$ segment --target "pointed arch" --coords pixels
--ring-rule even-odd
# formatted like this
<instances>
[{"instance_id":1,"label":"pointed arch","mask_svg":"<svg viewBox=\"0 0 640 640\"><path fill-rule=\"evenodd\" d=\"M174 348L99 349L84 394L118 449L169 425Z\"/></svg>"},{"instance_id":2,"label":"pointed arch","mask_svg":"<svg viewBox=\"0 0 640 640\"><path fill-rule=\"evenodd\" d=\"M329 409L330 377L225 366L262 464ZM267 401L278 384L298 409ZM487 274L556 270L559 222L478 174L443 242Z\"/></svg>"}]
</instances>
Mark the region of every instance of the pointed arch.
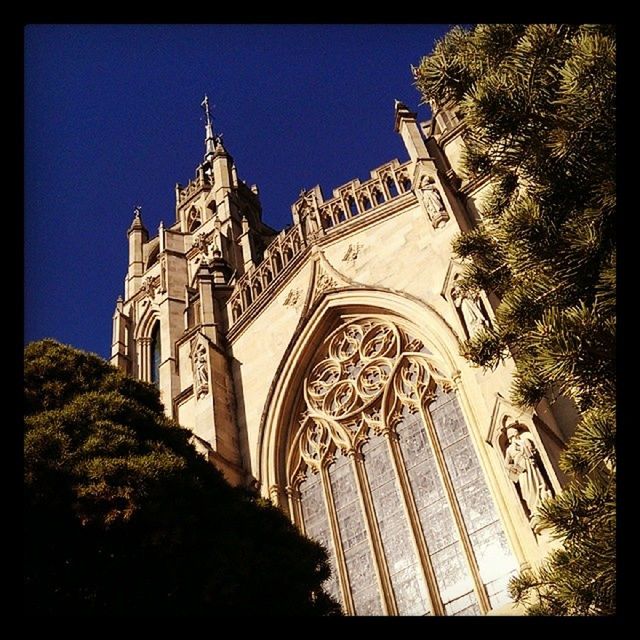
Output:
<instances>
[{"instance_id":1,"label":"pointed arch","mask_svg":"<svg viewBox=\"0 0 640 640\"><path fill-rule=\"evenodd\" d=\"M258 479L270 495L287 495L287 503L280 503L296 523L307 528L303 494L312 490L319 494L309 504L315 504L324 491L328 519L311 537L331 536L331 562L341 580L330 587L335 596L340 589L347 610L358 615L378 612L415 615L407 602L393 594L398 577L392 570L386 535L377 520L378 508L370 473L374 473L372 456L383 456L387 470L393 458L402 467L408 440L426 432L440 468L442 509L461 541L455 553L466 581L457 595L449 593L436 573L444 567L422 522L412 480L401 474L402 498L409 507L412 537L405 531L406 540L421 550L412 579L422 590L420 611L447 614L487 612L505 600L505 581L524 557L483 441L477 416L470 408L483 399L478 389L470 395L465 386L474 387L473 376L463 376L458 368L458 339L453 329L435 309L423 301L390 290L345 288L325 293L307 308L286 350L268 394L258 437ZM485 518L501 541L511 540L512 551L505 551L502 573L496 578L487 567L482 550L488 543L478 538L477 527L472 523L466 493L467 506L461 506L457 481L452 475L445 440L442 409L435 407L432 419L426 396L454 411L457 433L464 439L467 453L481 476L475 496L481 496L489 515ZM363 328L358 339L366 341L367 327L377 324L399 333L404 352L396 364L384 357L376 358L356 373L337 379L330 361L341 355L318 361L332 351L333 337L360 323ZM355 561L341 539L345 515L330 497L342 474L350 475L348 486L359 487L364 511L359 512L361 534L371 541L369 584L380 584L379 600L366 600L349 577ZM381 423L365 404L352 404L356 386L361 399L376 390L376 383L387 385L380 404ZM396 428L404 434L388 451L381 434ZM403 385L421 384L420 399L416 404L404 390ZM366 368L371 367L372 378L363 382ZM308 394L316 391L308 385L318 384L316 401ZM310 520L310 526L317 528L319 522Z\"/></svg>"},{"instance_id":2,"label":"pointed arch","mask_svg":"<svg viewBox=\"0 0 640 640\"><path fill-rule=\"evenodd\" d=\"M382 288L357 289L353 288L330 292L320 297L303 315L279 365L268 395L260 426L258 445L258 475L261 482L270 485L282 480L284 468L277 472L273 464L278 444L283 442L282 418L293 409L295 399L289 391L304 373L314 352L314 348L339 322L342 314L368 311L392 317L423 339L433 353L440 357L445 374L455 380L459 373L455 355L459 351L460 343L453 329L434 307L405 293L401 293Z\"/></svg>"},{"instance_id":3,"label":"pointed arch","mask_svg":"<svg viewBox=\"0 0 640 640\"><path fill-rule=\"evenodd\" d=\"M161 352L162 348L160 337L160 331L161 333L159 310L153 302L149 301L140 319L136 324L134 335L137 359L136 361L137 375L144 381L151 382L153 377L154 355L154 351L153 347L156 345ZM162 362L162 354L158 351L157 355L159 362ZM154 345L153 337L156 337L156 344Z\"/></svg>"}]
</instances>

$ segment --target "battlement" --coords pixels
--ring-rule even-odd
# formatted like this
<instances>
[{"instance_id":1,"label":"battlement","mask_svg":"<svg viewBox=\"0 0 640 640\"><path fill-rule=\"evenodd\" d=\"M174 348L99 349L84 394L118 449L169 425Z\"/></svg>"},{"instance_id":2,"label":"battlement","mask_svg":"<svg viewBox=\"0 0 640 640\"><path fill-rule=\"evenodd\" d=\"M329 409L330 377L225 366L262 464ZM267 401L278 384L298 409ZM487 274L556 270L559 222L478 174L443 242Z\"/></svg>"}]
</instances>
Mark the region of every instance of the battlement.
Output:
<instances>
[{"instance_id":1,"label":"battlement","mask_svg":"<svg viewBox=\"0 0 640 640\"><path fill-rule=\"evenodd\" d=\"M274 238L265 251L263 261L256 267L247 271L237 280L228 304L230 325L235 324L248 309L274 289L282 274L289 271L288 267L312 244L321 236L332 234L337 227L375 211L382 206L412 190L409 174L410 161L401 164L395 159L370 172L371 178L363 183L356 179L334 189L332 199L325 201L319 186L309 191L304 191L292 207L294 224L291 228L283 230Z\"/></svg>"},{"instance_id":2,"label":"battlement","mask_svg":"<svg viewBox=\"0 0 640 640\"><path fill-rule=\"evenodd\" d=\"M362 184L358 178L332 190L332 199L325 200L318 185L311 192L319 214L319 223L325 231L355 216L366 212L411 189L411 180L409 176L409 170L410 161L401 164L395 159L369 172L371 178ZM301 216L304 209L311 203L307 192L300 197L292 207L294 221Z\"/></svg>"},{"instance_id":3,"label":"battlement","mask_svg":"<svg viewBox=\"0 0 640 640\"><path fill-rule=\"evenodd\" d=\"M212 182L210 176L205 173L201 166L200 166L194 179L189 181L184 187L178 183L176 185L176 206L179 207L183 205L200 192L204 190L210 190L212 187Z\"/></svg>"}]
</instances>

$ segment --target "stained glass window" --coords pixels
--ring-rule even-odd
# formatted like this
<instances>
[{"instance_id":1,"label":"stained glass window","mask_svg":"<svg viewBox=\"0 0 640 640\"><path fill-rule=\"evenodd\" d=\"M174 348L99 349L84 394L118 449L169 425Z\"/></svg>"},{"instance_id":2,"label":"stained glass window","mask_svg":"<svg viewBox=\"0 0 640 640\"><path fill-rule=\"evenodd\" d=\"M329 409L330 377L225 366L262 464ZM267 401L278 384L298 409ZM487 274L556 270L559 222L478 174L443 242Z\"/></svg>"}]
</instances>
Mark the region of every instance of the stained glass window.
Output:
<instances>
[{"instance_id":1,"label":"stained glass window","mask_svg":"<svg viewBox=\"0 0 640 640\"><path fill-rule=\"evenodd\" d=\"M455 391L424 344L391 321L370 317L351 319L331 334L319 350L304 384L304 407L294 442L300 455L292 457L291 479L297 479L300 513L306 533L327 548L332 574L324 589L342 602L346 612L358 615L479 615L508 602L507 583L517 568Z\"/></svg>"},{"instance_id":2,"label":"stained glass window","mask_svg":"<svg viewBox=\"0 0 640 640\"><path fill-rule=\"evenodd\" d=\"M306 535L322 545L327 550L331 574L323 585L324 590L336 599L340 601L340 593L338 585L337 570L334 547L331 538L331 532L325 506L320 475L314 475L309 473L300 488L301 502Z\"/></svg>"}]
</instances>

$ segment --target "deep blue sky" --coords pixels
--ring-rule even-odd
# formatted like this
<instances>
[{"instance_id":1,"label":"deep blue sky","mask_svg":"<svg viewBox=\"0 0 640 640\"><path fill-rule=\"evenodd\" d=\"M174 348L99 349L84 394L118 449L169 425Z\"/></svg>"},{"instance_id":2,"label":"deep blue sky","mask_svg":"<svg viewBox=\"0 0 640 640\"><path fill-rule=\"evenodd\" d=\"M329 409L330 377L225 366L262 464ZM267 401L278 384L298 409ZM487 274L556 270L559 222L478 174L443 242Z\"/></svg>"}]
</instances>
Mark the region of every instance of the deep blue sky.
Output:
<instances>
[{"instance_id":1,"label":"deep blue sky","mask_svg":"<svg viewBox=\"0 0 640 640\"><path fill-rule=\"evenodd\" d=\"M206 91L214 105L214 125L235 160L240 178L259 185L265 222L279 229L290 221L290 206L302 188L320 184L327 197L333 188L354 178L367 179L370 170L395 157L408 158L398 135L393 132L393 102L396 97L428 118L409 71L448 29L450 25L88 25L32 25L25 32L25 342L48 336L107 357L110 353L112 317L116 297L122 293L127 264L127 231L136 204L143 205L143 221L153 237L161 219L168 225L175 221L175 182L187 183L203 155L203 124L200 103Z\"/></svg>"}]
</instances>

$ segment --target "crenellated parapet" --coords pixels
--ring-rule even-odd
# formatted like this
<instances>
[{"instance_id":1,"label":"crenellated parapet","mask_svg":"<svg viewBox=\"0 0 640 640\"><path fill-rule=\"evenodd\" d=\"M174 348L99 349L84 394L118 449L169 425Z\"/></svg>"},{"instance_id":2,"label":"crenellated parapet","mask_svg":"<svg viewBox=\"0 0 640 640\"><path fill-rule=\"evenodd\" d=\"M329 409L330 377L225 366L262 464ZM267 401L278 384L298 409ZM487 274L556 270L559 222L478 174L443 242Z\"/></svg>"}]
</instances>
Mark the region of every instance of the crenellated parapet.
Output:
<instances>
[{"instance_id":1,"label":"crenellated parapet","mask_svg":"<svg viewBox=\"0 0 640 640\"><path fill-rule=\"evenodd\" d=\"M407 191L411 190L411 180L409 172L411 161L401 164L395 159L370 172L371 178L361 184L360 179L355 179L333 190L333 197L325 202L322 198L318 204L319 219L322 229L326 230L379 206ZM293 206L294 212L299 211L305 198L301 198ZM318 187L316 191L321 193Z\"/></svg>"},{"instance_id":2,"label":"crenellated parapet","mask_svg":"<svg viewBox=\"0 0 640 640\"><path fill-rule=\"evenodd\" d=\"M195 196L204 191L210 191L212 187L212 181L209 175L203 171L199 171L194 179L189 181L187 185L183 187L180 184L176 184L176 203L178 207L182 206Z\"/></svg>"},{"instance_id":3,"label":"crenellated parapet","mask_svg":"<svg viewBox=\"0 0 640 640\"><path fill-rule=\"evenodd\" d=\"M290 273L290 267L307 248L321 237L339 232L354 218L359 219L379 210L388 203L412 191L410 175L411 161L401 163L395 159L370 172L371 178L363 183L356 179L334 189L332 198L325 201L319 186L301 193L299 198L292 206L294 224L291 228L281 231L266 248L263 260L257 267L249 269L236 281L233 292L228 302L230 327L243 317L244 313L258 301L272 292L282 273Z\"/></svg>"}]
</instances>

